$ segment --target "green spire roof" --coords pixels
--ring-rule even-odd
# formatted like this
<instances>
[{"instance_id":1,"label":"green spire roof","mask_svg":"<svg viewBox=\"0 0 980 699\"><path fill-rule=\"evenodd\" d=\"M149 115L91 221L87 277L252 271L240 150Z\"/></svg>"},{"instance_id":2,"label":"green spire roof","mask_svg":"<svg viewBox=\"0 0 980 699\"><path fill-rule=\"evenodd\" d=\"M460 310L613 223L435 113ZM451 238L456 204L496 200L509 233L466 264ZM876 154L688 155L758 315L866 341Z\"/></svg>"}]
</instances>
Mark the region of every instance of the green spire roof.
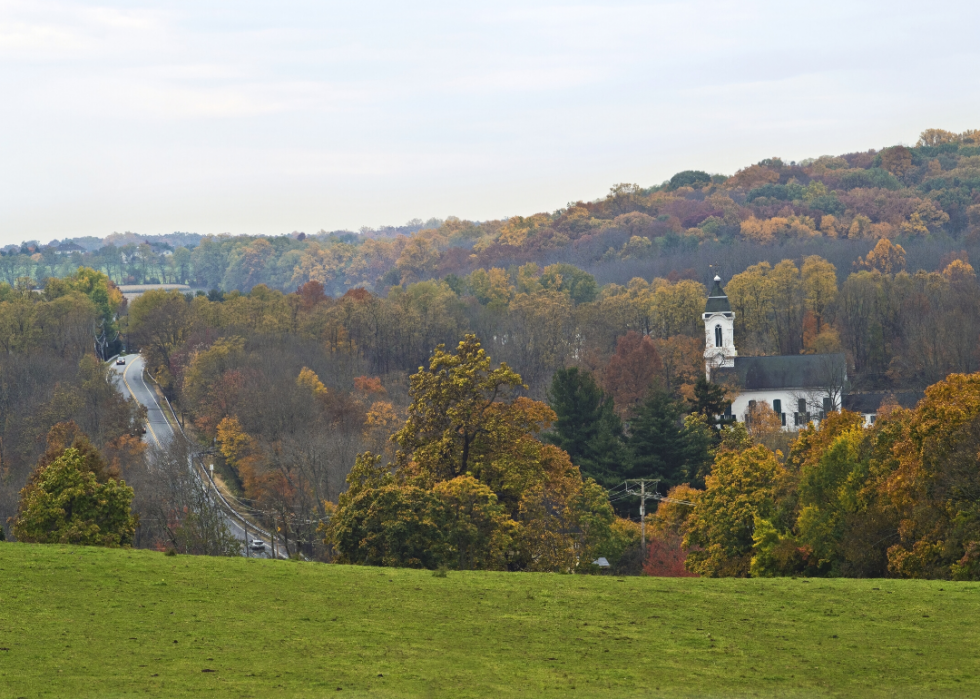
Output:
<instances>
[{"instance_id":1,"label":"green spire roof","mask_svg":"<svg viewBox=\"0 0 980 699\"><path fill-rule=\"evenodd\" d=\"M731 313L731 307L727 296L721 286L721 278L716 275L714 279L714 284L708 298L705 309L705 313Z\"/></svg>"}]
</instances>

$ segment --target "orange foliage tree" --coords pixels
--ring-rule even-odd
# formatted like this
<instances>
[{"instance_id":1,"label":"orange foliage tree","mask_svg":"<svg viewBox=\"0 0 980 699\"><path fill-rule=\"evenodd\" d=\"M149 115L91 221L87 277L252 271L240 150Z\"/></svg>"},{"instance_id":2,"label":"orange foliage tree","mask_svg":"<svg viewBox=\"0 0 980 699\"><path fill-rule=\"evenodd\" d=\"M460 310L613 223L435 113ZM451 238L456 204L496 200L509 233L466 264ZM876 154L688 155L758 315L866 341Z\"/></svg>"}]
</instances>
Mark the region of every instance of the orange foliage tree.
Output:
<instances>
[{"instance_id":1,"label":"orange foliage tree","mask_svg":"<svg viewBox=\"0 0 980 699\"><path fill-rule=\"evenodd\" d=\"M612 396L618 412L623 416L632 413L644 399L655 379L662 370L662 363L656 347L651 339L634 331L630 331L617 339L616 351L610 359L603 374L603 389Z\"/></svg>"}]
</instances>

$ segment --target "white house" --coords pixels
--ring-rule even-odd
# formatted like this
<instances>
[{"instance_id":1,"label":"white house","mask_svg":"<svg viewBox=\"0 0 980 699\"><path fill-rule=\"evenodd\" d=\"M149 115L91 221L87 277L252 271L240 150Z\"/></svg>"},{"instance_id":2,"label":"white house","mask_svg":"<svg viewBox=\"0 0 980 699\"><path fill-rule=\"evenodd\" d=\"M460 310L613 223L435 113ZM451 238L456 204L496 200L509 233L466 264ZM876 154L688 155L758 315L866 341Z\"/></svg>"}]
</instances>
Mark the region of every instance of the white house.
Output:
<instances>
[{"instance_id":1,"label":"white house","mask_svg":"<svg viewBox=\"0 0 980 699\"><path fill-rule=\"evenodd\" d=\"M840 410L847 379L845 355L841 354L818 354L754 357L739 357L734 344L734 313L722 288L720 277L716 276L702 317L705 324L706 347L704 354L707 378L715 383L731 385L739 392L727 414L740 422L745 422L752 406L765 401L780 417L785 430L797 430L812 420L819 421L827 412Z\"/></svg>"}]
</instances>

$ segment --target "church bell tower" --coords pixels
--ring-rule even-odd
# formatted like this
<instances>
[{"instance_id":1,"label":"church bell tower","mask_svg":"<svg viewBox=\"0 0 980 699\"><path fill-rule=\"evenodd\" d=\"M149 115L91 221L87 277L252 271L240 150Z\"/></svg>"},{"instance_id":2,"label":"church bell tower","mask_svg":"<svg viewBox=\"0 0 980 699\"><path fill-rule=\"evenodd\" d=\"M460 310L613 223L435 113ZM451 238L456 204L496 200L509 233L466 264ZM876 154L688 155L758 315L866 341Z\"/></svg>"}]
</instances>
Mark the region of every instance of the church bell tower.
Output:
<instances>
[{"instance_id":1,"label":"church bell tower","mask_svg":"<svg viewBox=\"0 0 980 699\"><path fill-rule=\"evenodd\" d=\"M721 286L721 279L717 274L714 278L714 284L706 304L705 311L702 315L705 325L705 331L706 347L704 352L706 376L710 381L712 368L734 367L734 359L738 355L734 345L733 328L735 315L732 311L728 298Z\"/></svg>"}]
</instances>

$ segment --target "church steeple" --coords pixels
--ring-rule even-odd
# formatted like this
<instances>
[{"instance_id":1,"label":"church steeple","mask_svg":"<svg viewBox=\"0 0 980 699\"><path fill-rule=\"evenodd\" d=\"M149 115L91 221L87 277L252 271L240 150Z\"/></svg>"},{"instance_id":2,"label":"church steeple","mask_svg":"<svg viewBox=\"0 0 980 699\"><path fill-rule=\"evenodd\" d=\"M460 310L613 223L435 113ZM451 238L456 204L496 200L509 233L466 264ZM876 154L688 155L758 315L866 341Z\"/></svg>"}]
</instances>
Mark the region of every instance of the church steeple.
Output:
<instances>
[{"instance_id":1,"label":"church steeple","mask_svg":"<svg viewBox=\"0 0 980 699\"><path fill-rule=\"evenodd\" d=\"M706 369L706 376L710 381L712 369L720 367L733 367L737 352L734 346L733 329L735 315L732 311L728 298L721 286L721 277L716 275L711 293L709 295L702 318L705 322L706 346L704 353Z\"/></svg>"},{"instance_id":2,"label":"church steeple","mask_svg":"<svg viewBox=\"0 0 980 699\"><path fill-rule=\"evenodd\" d=\"M725 313L731 313L731 307L727 296L721 286L721 278L717 274L714 278L714 283L706 305L705 312L708 313L720 312Z\"/></svg>"}]
</instances>

